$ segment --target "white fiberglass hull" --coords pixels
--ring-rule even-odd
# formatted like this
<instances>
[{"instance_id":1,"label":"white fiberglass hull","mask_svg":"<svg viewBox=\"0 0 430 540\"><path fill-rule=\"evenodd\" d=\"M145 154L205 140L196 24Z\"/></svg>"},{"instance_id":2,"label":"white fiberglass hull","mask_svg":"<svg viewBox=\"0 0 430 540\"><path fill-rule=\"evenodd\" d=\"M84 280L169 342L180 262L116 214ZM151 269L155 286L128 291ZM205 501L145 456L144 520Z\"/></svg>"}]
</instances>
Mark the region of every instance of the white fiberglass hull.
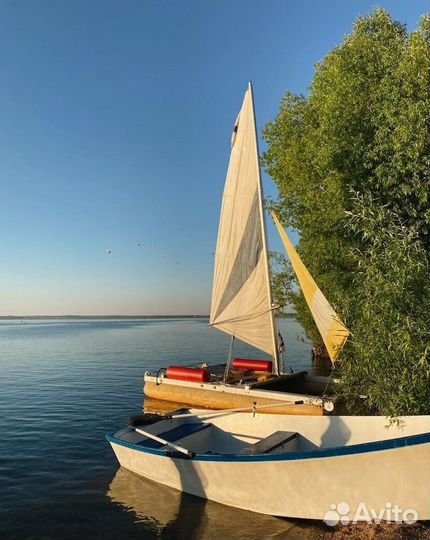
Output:
<instances>
[{"instance_id":1,"label":"white fiberglass hull","mask_svg":"<svg viewBox=\"0 0 430 540\"><path fill-rule=\"evenodd\" d=\"M429 417L412 417L402 432L394 427L387 430L384 426L385 419L374 417L334 417L334 424L331 417L283 417L272 415L263 415L268 420L261 424L261 417L245 414L235 415L218 419L211 419L211 430L216 430L206 442L210 446L222 429L230 429L230 434L243 441L255 440L257 431L262 437L276 429L301 429L302 444L291 451L257 455L243 455L239 452L213 453L198 452L192 457L163 449L146 448L144 442L140 444L127 441L123 431L108 437L120 464L127 469L161 484L204 498L234 507L270 515L322 520L332 506L344 502L349 506L349 518L353 519L357 509L363 505L379 514L383 512L382 519L390 519L388 506L404 510L412 509L420 520L430 519L430 446L428 434L423 434L423 429L428 429ZM203 436L195 444L202 446ZM192 446L192 436L187 443Z\"/></svg>"}]
</instances>

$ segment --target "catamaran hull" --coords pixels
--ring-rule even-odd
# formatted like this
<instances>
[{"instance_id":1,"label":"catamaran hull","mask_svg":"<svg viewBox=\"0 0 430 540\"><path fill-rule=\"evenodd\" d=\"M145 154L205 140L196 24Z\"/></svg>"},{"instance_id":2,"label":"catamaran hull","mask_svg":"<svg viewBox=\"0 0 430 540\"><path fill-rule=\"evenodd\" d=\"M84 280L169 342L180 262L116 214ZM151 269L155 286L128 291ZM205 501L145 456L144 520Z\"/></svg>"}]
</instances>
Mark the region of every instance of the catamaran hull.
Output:
<instances>
[{"instance_id":1,"label":"catamaran hull","mask_svg":"<svg viewBox=\"0 0 430 540\"><path fill-rule=\"evenodd\" d=\"M430 492L428 472L430 468L430 444L425 440L408 444L406 440L392 447L392 441L384 441L340 450L340 455L312 458L289 457L272 455L243 458L218 456L174 457L132 445L109 436L109 440L120 464L127 469L156 482L190 494L230 506L259 513L277 516L323 520L327 512L340 503L347 503L349 510L346 514L350 519L366 520L373 510L381 519L394 521L393 509L401 509L400 518L426 520L430 518Z\"/></svg>"},{"instance_id":2,"label":"catamaran hull","mask_svg":"<svg viewBox=\"0 0 430 540\"><path fill-rule=\"evenodd\" d=\"M216 389L210 385L197 385L202 387L201 388L189 385L186 386L182 385L158 384L151 382L145 382L145 396L160 400L186 404L197 407L203 406L210 409L227 409L245 407L252 407L255 403L259 406L272 405L285 401L285 406L270 408L266 411L275 414L308 415L313 415L318 416L324 413L323 407L319 404L306 403L296 404L294 398L298 401L301 401L299 396L286 397L285 395L274 399L263 398L252 392L247 394L238 392L234 393L219 387ZM260 411L264 413L264 408Z\"/></svg>"},{"instance_id":3,"label":"catamaran hull","mask_svg":"<svg viewBox=\"0 0 430 540\"><path fill-rule=\"evenodd\" d=\"M245 385L230 384L222 384L215 382L198 382L156 377L145 373L144 382L144 393L146 397L169 402L186 404L195 407L202 407L210 409L227 409L243 407L262 406L278 404L285 402L285 407L267 408L267 411L262 409L261 412L267 412L271 414L290 415L308 415L319 416L335 409L336 404L331 397L324 398L314 395L288 391L271 390L258 388L250 388ZM322 394L329 384L327 377L312 377L306 376L306 385L319 390Z\"/></svg>"}]
</instances>

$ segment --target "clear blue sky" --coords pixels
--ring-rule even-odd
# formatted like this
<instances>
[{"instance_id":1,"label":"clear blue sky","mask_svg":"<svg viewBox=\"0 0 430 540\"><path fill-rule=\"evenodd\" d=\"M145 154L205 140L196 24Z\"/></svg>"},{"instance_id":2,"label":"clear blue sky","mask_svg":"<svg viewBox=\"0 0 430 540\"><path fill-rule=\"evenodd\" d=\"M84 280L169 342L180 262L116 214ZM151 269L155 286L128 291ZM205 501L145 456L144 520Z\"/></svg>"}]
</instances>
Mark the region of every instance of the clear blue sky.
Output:
<instances>
[{"instance_id":1,"label":"clear blue sky","mask_svg":"<svg viewBox=\"0 0 430 540\"><path fill-rule=\"evenodd\" d=\"M313 76L313 66L350 31L355 17L369 13L376 5L387 8L393 16L413 29L427 6L427 1L264 0L125 0L1 0L0 5L0 239L0 314L154 314L209 313L213 258L222 190L228 161L231 130L249 79L253 80L259 129L275 116L284 91L305 92ZM282 249L270 224L269 239L273 248ZM274 184L265 176L265 193L276 195Z\"/></svg>"}]
</instances>

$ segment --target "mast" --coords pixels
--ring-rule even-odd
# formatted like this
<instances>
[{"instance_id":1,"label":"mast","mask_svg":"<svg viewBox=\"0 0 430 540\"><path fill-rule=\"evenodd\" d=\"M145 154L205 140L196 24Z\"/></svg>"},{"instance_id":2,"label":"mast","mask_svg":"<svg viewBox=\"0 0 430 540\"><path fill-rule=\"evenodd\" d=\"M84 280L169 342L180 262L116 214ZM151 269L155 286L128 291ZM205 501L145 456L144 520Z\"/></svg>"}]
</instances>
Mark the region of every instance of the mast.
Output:
<instances>
[{"instance_id":1,"label":"mast","mask_svg":"<svg viewBox=\"0 0 430 540\"><path fill-rule=\"evenodd\" d=\"M269 301L272 336L273 350L273 356L275 367L275 372L278 376L280 373L280 366L279 353L277 339L277 331L274 311L273 307L269 262L267 235L267 227L263 203L264 197L261 174L258 134L256 120L255 107L252 83L250 80L248 86L251 96L252 107L256 144L256 155L258 172L259 207L262 226L263 254L265 261L266 284L268 297Z\"/></svg>"}]
</instances>

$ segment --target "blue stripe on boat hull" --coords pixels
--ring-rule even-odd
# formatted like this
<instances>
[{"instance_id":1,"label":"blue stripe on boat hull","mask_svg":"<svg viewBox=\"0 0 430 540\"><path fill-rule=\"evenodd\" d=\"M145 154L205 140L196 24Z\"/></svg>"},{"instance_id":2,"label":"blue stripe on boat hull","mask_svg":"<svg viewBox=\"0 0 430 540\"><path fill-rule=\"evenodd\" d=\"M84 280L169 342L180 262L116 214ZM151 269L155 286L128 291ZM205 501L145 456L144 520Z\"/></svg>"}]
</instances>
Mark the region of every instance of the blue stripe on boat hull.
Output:
<instances>
[{"instance_id":1,"label":"blue stripe on boat hull","mask_svg":"<svg viewBox=\"0 0 430 540\"><path fill-rule=\"evenodd\" d=\"M343 456L387 450L430 443L430 432L422 434L368 443L364 443L347 446L314 450L303 452L290 452L281 454L251 455L230 454L216 455L217 454L205 455L199 454L192 458L178 452L168 451L145 447L140 444L136 444L127 442L115 437L113 433L106 435L106 440L111 443L117 444L132 449L136 451L164 456L173 457L176 459L191 459L195 461L232 462L271 461L284 461L308 459L318 459L322 458Z\"/></svg>"}]
</instances>

